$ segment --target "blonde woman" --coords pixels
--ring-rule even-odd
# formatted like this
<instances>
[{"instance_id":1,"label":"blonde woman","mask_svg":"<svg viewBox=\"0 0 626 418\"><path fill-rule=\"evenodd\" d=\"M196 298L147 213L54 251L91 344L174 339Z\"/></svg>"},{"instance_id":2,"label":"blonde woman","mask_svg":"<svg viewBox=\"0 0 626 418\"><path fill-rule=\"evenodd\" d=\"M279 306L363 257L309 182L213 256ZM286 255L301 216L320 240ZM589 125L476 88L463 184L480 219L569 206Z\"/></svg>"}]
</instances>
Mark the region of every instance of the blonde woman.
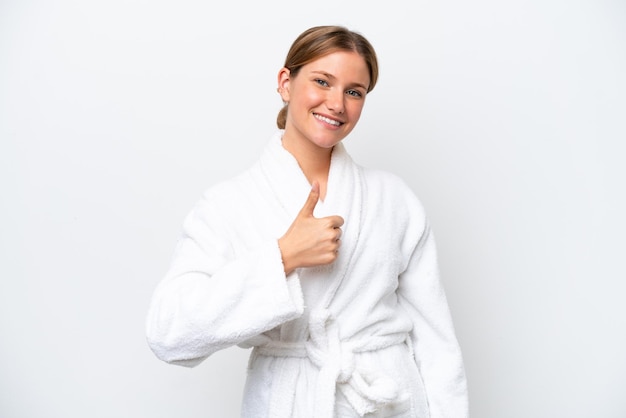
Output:
<instances>
[{"instance_id":1,"label":"blonde woman","mask_svg":"<svg viewBox=\"0 0 626 418\"><path fill-rule=\"evenodd\" d=\"M375 51L365 37L344 27L320 26L307 29L294 42L277 77L278 91L285 105L278 115L278 128L257 163L235 178L210 187L187 217L169 271L154 292L147 320L147 339L157 357L171 364L195 366L217 351L236 345L252 349L242 409L242 417L398 417L463 418L468 416L466 382L462 358L443 289L438 276L435 243L421 204L404 182L390 173L360 167L351 159L342 143L358 122L368 93L375 87L379 73Z\"/></svg>"}]
</instances>

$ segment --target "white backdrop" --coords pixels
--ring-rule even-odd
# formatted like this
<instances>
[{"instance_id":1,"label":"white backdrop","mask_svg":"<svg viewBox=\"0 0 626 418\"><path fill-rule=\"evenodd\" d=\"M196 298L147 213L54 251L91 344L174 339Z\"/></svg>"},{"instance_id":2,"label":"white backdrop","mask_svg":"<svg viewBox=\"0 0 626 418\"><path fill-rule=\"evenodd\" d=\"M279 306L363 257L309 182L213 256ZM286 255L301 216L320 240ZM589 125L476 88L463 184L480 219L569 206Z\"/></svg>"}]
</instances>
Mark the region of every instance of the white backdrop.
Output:
<instances>
[{"instance_id":1,"label":"white backdrop","mask_svg":"<svg viewBox=\"0 0 626 418\"><path fill-rule=\"evenodd\" d=\"M145 344L144 321L151 293L165 272L184 217L205 188L246 168L257 156L274 129L275 116L281 104L275 90L277 74L291 41L307 26L341 23L366 35L376 47L381 63L381 80L368 99L361 123L345 143L355 159L365 165L385 168L404 176L425 204L437 236L444 282L465 357L473 418L626 417L626 334L625 201L626 81L626 5L622 0L408 1L227 2L119 0L0 0L0 416L4 418L93 418L238 417L247 352L236 347L220 352L193 370L167 365L156 359Z\"/></svg>"}]
</instances>

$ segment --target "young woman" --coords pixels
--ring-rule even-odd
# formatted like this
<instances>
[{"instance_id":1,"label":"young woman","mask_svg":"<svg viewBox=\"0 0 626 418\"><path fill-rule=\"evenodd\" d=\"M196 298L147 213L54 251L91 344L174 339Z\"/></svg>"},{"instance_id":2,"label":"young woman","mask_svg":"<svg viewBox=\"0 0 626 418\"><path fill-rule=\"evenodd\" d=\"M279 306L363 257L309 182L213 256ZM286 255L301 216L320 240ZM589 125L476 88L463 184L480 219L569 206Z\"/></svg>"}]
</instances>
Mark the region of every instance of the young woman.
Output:
<instances>
[{"instance_id":1,"label":"young woman","mask_svg":"<svg viewBox=\"0 0 626 418\"><path fill-rule=\"evenodd\" d=\"M466 383L462 358L438 272L434 239L418 199L402 180L387 172L363 168L352 161L341 142L357 124L368 93L374 88L379 73L375 51L364 37L343 27L321 26L308 29L295 40L278 75L278 91L285 105L278 117L278 128L257 163L237 177L209 188L186 219L170 269L154 293L147 321L147 339L157 357L172 364L195 366L215 352L235 345L252 349L242 411L243 417L403 417L462 418L468 415Z\"/></svg>"}]
</instances>

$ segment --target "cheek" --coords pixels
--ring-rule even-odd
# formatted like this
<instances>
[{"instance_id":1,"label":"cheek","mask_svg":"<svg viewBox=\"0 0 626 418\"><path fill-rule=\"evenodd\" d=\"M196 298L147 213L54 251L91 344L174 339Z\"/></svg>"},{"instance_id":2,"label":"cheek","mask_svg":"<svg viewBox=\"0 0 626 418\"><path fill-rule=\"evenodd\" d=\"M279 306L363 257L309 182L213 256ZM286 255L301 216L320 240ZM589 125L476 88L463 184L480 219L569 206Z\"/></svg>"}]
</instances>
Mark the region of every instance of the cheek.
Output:
<instances>
[{"instance_id":1,"label":"cheek","mask_svg":"<svg viewBox=\"0 0 626 418\"><path fill-rule=\"evenodd\" d=\"M360 118L361 112L362 112L364 103L362 102L355 102L347 106L349 113L350 117L356 122Z\"/></svg>"},{"instance_id":2,"label":"cheek","mask_svg":"<svg viewBox=\"0 0 626 418\"><path fill-rule=\"evenodd\" d=\"M297 97L297 99L291 101L289 105L290 110L297 113L306 112L308 113L311 108L316 106L317 101L315 95L308 92L298 92L298 94L293 94L292 97Z\"/></svg>"},{"instance_id":3,"label":"cheek","mask_svg":"<svg viewBox=\"0 0 626 418\"><path fill-rule=\"evenodd\" d=\"M305 91L304 91L302 96L304 101L312 107L317 106L324 101L325 98L323 92L317 89L309 89Z\"/></svg>"}]
</instances>

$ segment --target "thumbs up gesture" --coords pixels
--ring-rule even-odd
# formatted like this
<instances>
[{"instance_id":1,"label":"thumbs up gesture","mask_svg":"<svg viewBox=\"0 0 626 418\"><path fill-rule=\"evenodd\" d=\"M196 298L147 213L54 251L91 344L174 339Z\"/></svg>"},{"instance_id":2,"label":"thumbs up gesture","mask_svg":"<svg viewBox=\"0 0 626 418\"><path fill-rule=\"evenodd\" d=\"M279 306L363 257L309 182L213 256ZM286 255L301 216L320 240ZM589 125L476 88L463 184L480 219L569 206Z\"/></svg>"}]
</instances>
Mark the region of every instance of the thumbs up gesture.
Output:
<instances>
[{"instance_id":1,"label":"thumbs up gesture","mask_svg":"<svg viewBox=\"0 0 626 418\"><path fill-rule=\"evenodd\" d=\"M314 182L309 195L302 208L287 231L278 241L286 275L296 268L329 264L335 261L340 244L341 228L345 220L340 216L331 216L317 219L313 214L320 195L318 182Z\"/></svg>"}]
</instances>

